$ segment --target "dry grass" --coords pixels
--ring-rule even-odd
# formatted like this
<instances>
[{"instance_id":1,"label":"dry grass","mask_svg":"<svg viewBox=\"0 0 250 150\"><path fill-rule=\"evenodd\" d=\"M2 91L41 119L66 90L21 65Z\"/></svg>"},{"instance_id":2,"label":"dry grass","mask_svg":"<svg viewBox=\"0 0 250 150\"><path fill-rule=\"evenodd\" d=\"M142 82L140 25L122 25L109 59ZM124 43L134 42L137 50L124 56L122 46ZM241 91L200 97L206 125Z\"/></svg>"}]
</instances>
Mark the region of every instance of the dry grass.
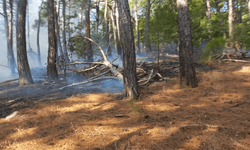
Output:
<instances>
[{"instance_id":1,"label":"dry grass","mask_svg":"<svg viewBox=\"0 0 250 150\"><path fill-rule=\"evenodd\" d=\"M118 94L83 94L73 97L56 101L51 101L43 102L31 107L21 110L15 118L8 120L0 119L0 149L26 150L30 149L34 150L38 149L55 150L59 149L80 150L93 150L96 148L103 150L112 150L114 149L123 150L125 145L133 150L139 149L152 150L184 149L191 150L217 150L230 149L241 150L250 149L250 100L249 84L250 70L240 69L243 64L235 63L218 64L218 68L226 70L221 72L217 71L199 74L199 87L195 88L180 88L178 78L171 81L156 83L141 89L141 101L128 102L128 99L120 100L115 99ZM189 126L181 129L180 126L193 124L201 124L201 126ZM202 126L202 124L212 125L216 127L208 127ZM118 114L124 114L124 117L114 117ZM235 67L239 66L237 70Z\"/></svg>"}]
</instances>

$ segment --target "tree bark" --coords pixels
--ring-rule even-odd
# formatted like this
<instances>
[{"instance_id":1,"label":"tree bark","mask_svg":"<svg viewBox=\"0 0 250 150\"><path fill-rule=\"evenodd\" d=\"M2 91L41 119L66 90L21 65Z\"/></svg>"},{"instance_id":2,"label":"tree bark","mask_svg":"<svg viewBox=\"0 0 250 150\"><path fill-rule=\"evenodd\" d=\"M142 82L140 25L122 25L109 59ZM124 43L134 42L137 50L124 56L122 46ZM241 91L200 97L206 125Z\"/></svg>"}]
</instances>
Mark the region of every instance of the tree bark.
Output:
<instances>
[{"instance_id":1,"label":"tree bark","mask_svg":"<svg viewBox=\"0 0 250 150\"><path fill-rule=\"evenodd\" d=\"M95 28L97 34L98 34L99 22L99 8L100 0L96 0L96 27L95 25L96 30Z\"/></svg>"},{"instance_id":2,"label":"tree bark","mask_svg":"<svg viewBox=\"0 0 250 150\"><path fill-rule=\"evenodd\" d=\"M113 30L115 45L115 47L119 56L122 56L122 52L120 44L118 37L118 33L117 29L116 18L114 14L114 13L116 9L116 5L117 4L113 3L113 10L110 10L110 15L112 20Z\"/></svg>"},{"instance_id":3,"label":"tree bark","mask_svg":"<svg viewBox=\"0 0 250 150\"><path fill-rule=\"evenodd\" d=\"M248 8L249 16L250 14L250 0L246 0L246 1Z\"/></svg>"},{"instance_id":4,"label":"tree bark","mask_svg":"<svg viewBox=\"0 0 250 150\"><path fill-rule=\"evenodd\" d=\"M87 0L85 11L85 15L86 29L86 37L91 38L90 35L90 12L91 4L91 0ZM86 44L87 56L87 60L91 62L93 61L93 51L91 46L91 42L88 40L86 40Z\"/></svg>"},{"instance_id":5,"label":"tree bark","mask_svg":"<svg viewBox=\"0 0 250 150\"><path fill-rule=\"evenodd\" d=\"M60 0L57 0L57 5L54 17L55 19L55 23L56 21L55 26L55 31L56 35L55 37L57 41L57 48L59 47L60 54L60 58L63 59L64 59L63 54L62 46L61 45L60 30L60 18L59 20L60 16Z\"/></svg>"},{"instance_id":6,"label":"tree bark","mask_svg":"<svg viewBox=\"0 0 250 150\"><path fill-rule=\"evenodd\" d=\"M82 19L83 21L83 6L84 8L83 4L81 4L80 15L80 33L81 33L83 26Z\"/></svg>"},{"instance_id":7,"label":"tree bark","mask_svg":"<svg viewBox=\"0 0 250 150\"><path fill-rule=\"evenodd\" d=\"M106 27L105 25L106 29L106 44L107 50L106 48L107 55L110 51L109 43L110 44L109 38L110 36L109 31L110 33L108 18L108 0L105 0L105 8L104 17L105 23Z\"/></svg>"},{"instance_id":8,"label":"tree bark","mask_svg":"<svg viewBox=\"0 0 250 150\"><path fill-rule=\"evenodd\" d=\"M31 47L30 40L30 32L29 19L29 3L28 2L30 1L27 0L27 13L26 17L27 21L27 30L28 40L28 44L29 48L28 51L33 51Z\"/></svg>"},{"instance_id":9,"label":"tree bark","mask_svg":"<svg viewBox=\"0 0 250 150\"><path fill-rule=\"evenodd\" d=\"M211 9L210 0L206 0L206 8L207 6L206 11L207 20L209 20L211 17Z\"/></svg>"},{"instance_id":10,"label":"tree bark","mask_svg":"<svg viewBox=\"0 0 250 150\"><path fill-rule=\"evenodd\" d=\"M145 37L145 41L146 51L147 53L152 52L150 41L149 30L149 25L150 11L150 0L147 0L146 12L145 21L146 19L145 24L145 35L144 39Z\"/></svg>"},{"instance_id":11,"label":"tree bark","mask_svg":"<svg viewBox=\"0 0 250 150\"><path fill-rule=\"evenodd\" d=\"M58 78L58 76L56 66L56 57L57 49L55 29L55 25L54 10L54 0L48 0L47 4L48 4L47 10L48 14L48 37L49 47L48 51L47 68L47 75L49 79L57 80Z\"/></svg>"},{"instance_id":12,"label":"tree bark","mask_svg":"<svg viewBox=\"0 0 250 150\"><path fill-rule=\"evenodd\" d=\"M188 0L177 0L178 15L179 27L179 42L180 40L179 49L180 71L180 84L183 85L194 87L198 86L198 82L196 76L195 69L193 61L193 52L192 37L191 28L190 17L189 13Z\"/></svg>"},{"instance_id":13,"label":"tree bark","mask_svg":"<svg viewBox=\"0 0 250 150\"><path fill-rule=\"evenodd\" d=\"M41 11L43 3L43 0L42 0L39 10L38 16L38 20L37 35L37 46L38 60L39 66L42 66L41 58L40 47L40 37L39 39L40 33L40 29L41 15Z\"/></svg>"},{"instance_id":14,"label":"tree bark","mask_svg":"<svg viewBox=\"0 0 250 150\"><path fill-rule=\"evenodd\" d=\"M117 29L118 39L119 43L121 41L120 30L120 24L119 13L117 3L118 0L115 0L116 6L116 10L115 8L116 14L116 19Z\"/></svg>"},{"instance_id":15,"label":"tree bark","mask_svg":"<svg viewBox=\"0 0 250 150\"><path fill-rule=\"evenodd\" d=\"M25 28L26 22L26 10L27 0L20 0L18 1L18 5L17 12L18 10L17 27L16 37L17 39L17 58L18 64L19 82L20 86L28 85L33 83L32 77L31 75L30 68L28 62L26 46L26 32Z\"/></svg>"},{"instance_id":16,"label":"tree bark","mask_svg":"<svg viewBox=\"0 0 250 150\"><path fill-rule=\"evenodd\" d=\"M1 5L3 5L3 9L4 21L5 30L7 45L7 51L8 65L10 68L10 61L8 55L9 57L9 50L10 52L9 44L10 46L9 42L10 44L9 37L9 27L8 22L7 7L6 0L3 0L3 4Z\"/></svg>"},{"instance_id":17,"label":"tree bark","mask_svg":"<svg viewBox=\"0 0 250 150\"><path fill-rule=\"evenodd\" d=\"M70 29L71 31L70 26L70 16L71 6L71 2L72 1L68 0L68 38L72 37L71 36L71 32Z\"/></svg>"},{"instance_id":18,"label":"tree bark","mask_svg":"<svg viewBox=\"0 0 250 150\"><path fill-rule=\"evenodd\" d=\"M240 9L238 13L238 19L239 17L238 21L239 19L239 23L242 23L242 14L243 6L242 2L243 4L242 0L240 0Z\"/></svg>"},{"instance_id":19,"label":"tree bark","mask_svg":"<svg viewBox=\"0 0 250 150\"><path fill-rule=\"evenodd\" d=\"M233 0L228 0L228 6L229 10L228 11L228 15L229 29L229 37L232 41L233 35Z\"/></svg>"},{"instance_id":20,"label":"tree bark","mask_svg":"<svg viewBox=\"0 0 250 150\"><path fill-rule=\"evenodd\" d=\"M66 4L65 0L62 0L62 6L63 4L62 13L62 27L63 41L63 47L64 57L64 61L68 62L68 58L67 45L66 36L65 27L65 23L66 19L65 18L66 8Z\"/></svg>"},{"instance_id":21,"label":"tree bark","mask_svg":"<svg viewBox=\"0 0 250 150\"><path fill-rule=\"evenodd\" d=\"M14 74L15 72L15 61L13 49L13 0L9 0L10 8L10 13L9 24L8 28L9 26L8 42L9 40L8 45L9 49L7 50L9 50L8 55L9 64L11 72L11 74Z\"/></svg>"},{"instance_id":22,"label":"tree bark","mask_svg":"<svg viewBox=\"0 0 250 150\"><path fill-rule=\"evenodd\" d=\"M137 15L138 10L137 6L138 0L135 0L135 4L134 8L135 14L135 20L136 28L135 26L136 32L136 49L139 54L140 52L139 37L139 26L138 17L138 13Z\"/></svg>"},{"instance_id":23,"label":"tree bark","mask_svg":"<svg viewBox=\"0 0 250 150\"><path fill-rule=\"evenodd\" d=\"M117 4L119 11L119 17L122 21L120 23L121 31L123 54L123 63L124 71L123 69L124 89L124 95L129 97L130 99L131 100L139 98L140 92L139 94L139 89L137 81L136 68L136 63L135 48L133 30L131 19L130 11L129 7L128 0L121 0L123 1L117 0Z\"/></svg>"}]
</instances>

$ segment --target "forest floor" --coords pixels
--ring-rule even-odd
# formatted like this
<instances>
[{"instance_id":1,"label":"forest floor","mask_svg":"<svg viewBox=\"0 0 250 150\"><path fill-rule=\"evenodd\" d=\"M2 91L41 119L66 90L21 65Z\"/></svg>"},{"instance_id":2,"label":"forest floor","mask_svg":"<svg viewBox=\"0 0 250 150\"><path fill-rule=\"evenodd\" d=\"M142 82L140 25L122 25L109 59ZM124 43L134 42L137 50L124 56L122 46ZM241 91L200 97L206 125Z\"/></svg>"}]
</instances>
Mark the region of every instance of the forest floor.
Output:
<instances>
[{"instance_id":1,"label":"forest floor","mask_svg":"<svg viewBox=\"0 0 250 150\"><path fill-rule=\"evenodd\" d=\"M179 85L179 78L175 77L168 81L156 82L148 86L141 88L141 96L139 101L131 101L121 98L119 93L88 93L81 91L73 93L68 90L61 93L57 93L58 91L51 92L51 90L41 89L39 93L35 93L34 89L40 88L38 84L21 89L15 84L0 85L0 114L0 149L19 150L60 150L64 149L73 150L167 150L175 149L182 150L238 150L250 149L250 64L230 62L224 63L215 63L212 70L201 71L197 71L199 86L196 88L191 88ZM7 119L5 117L14 112L18 113L14 117Z\"/></svg>"}]
</instances>

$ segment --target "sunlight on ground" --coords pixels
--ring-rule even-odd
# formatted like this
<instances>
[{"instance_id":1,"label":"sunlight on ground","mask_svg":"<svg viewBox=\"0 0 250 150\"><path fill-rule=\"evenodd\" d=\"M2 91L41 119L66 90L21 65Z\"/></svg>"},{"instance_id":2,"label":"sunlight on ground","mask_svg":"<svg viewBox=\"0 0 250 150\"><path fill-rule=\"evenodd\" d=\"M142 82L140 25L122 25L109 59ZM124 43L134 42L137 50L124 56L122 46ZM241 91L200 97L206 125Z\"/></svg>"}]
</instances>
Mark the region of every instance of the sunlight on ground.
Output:
<instances>
[{"instance_id":1,"label":"sunlight on ground","mask_svg":"<svg viewBox=\"0 0 250 150\"><path fill-rule=\"evenodd\" d=\"M98 147L102 150L109 150L114 149L121 150L129 146L131 150L142 149L150 150L155 149L162 149L166 150L171 149L214 149L218 150L223 149L248 149L250 144L250 118L249 109L250 105L249 100L250 96L249 89L249 71L243 71L240 69L236 70L219 72L217 70L210 72L199 74L199 87L193 89L189 88L180 88L179 79L175 78L175 80L156 83L141 89L141 101L136 101L128 102L128 99L118 100L116 98L119 94L80 94L75 97L54 101L44 101L28 108L22 109L14 118L7 120L4 118L0 119L0 149L44 149L48 150L75 149L93 150Z\"/></svg>"}]
</instances>

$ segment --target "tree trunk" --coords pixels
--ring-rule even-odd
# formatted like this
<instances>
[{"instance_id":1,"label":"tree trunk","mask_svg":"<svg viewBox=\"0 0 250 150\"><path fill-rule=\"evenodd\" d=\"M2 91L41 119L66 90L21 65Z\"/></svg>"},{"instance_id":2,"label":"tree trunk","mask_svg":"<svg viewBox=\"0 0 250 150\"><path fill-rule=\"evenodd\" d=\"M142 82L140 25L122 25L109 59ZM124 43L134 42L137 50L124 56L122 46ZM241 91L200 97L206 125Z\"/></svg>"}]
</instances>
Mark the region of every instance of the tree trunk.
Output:
<instances>
[{"instance_id":1,"label":"tree trunk","mask_svg":"<svg viewBox=\"0 0 250 150\"><path fill-rule=\"evenodd\" d=\"M39 9L38 20L37 35L37 46L38 60L39 66L42 66L41 58L40 49L40 38L39 37L40 33L40 29L41 15L41 11L43 3L43 0L42 1Z\"/></svg>"},{"instance_id":2,"label":"tree trunk","mask_svg":"<svg viewBox=\"0 0 250 150\"><path fill-rule=\"evenodd\" d=\"M250 16L250 0L245 1L247 2L248 10Z\"/></svg>"},{"instance_id":3,"label":"tree trunk","mask_svg":"<svg viewBox=\"0 0 250 150\"><path fill-rule=\"evenodd\" d=\"M117 4L118 2L117 1L119 0L115 0L116 5L115 3L116 7L116 10L115 8L116 14L116 20L117 28L118 40L120 43L121 39L120 36L121 38L120 33L120 24L119 13Z\"/></svg>"},{"instance_id":4,"label":"tree trunk","mask_svg":"<svg viewBox=\"0 0 250 150\"><path fill-rule=\"evenodd\" d=\"M145 35L144 39L145 37L145 41L146 51L147 53L152 52L150 41L149 30L149 25L150 11L150 0L147 0L146 12L145 21L146 19L145 24Z\"/></svg>"},{"instance_id":5,"label":"tree trunk","mask_svg":"<svg viewBox=\"0 0 250 150\"><path fill-rule=\"evenodd\" d=\"M8 55L9 65L11 70L11 74L14 74L15 72L15 61L13 49L13 0L9 0L10 8L10 13L9 24L8 28L9 26L8 42L9 40L8 45L9 49L7 50L9 50Z\"/></svg>"},{"instance_id":6,"label":"tree trunk","mask_svg":"<svg viewBox=\"0 0 250 150\"><path fill-rule=\"evenodd\" d=\"M60 0L57 0L57 5L54 17L55 19L55 31L56 35L55 37L57 41L57 47L58 45L57 49L59 47L60 54L60 58L63 59L64 59L63 54L62 46L61 45L60 30L60 18L59 20L60 16Z\"/></svg>"},{"instance_id":7,"label":"tree trunk","mask_svg":"<svg viewBox=\"0 0 250 150\"><path fill-rule=\"evenodd\" d=\"M63 4L62 13L62 27L63 41L63 47L64 57L64 61L68 62L68 58L67 47L66 35L65 28L65 18L66 4L65 0L62 0L62 6Z\"/></svg>"},{"instance_id":8,"label":"tree trunk","mask_svg":"<svg viewBox=\"0 0 250 150\"><path fill-rule=\"evenodd\" d=\"M47 75L49 79L57 80L58 78L58 76L56 66L56 55L57 49L55 29L55 23L54 12L54 0L48 0L48 5L47 9L48 15L48 37L49 47L48 51L47 68Z\"/></svg>"},{"instance_id":9,"label":"tree trunk","mask_svg":"<svg viewBox=\"0 0 250 150\"><path fill-rule=\"evenodd\" d=\"M97 35L98 34L99 22L99 8L100 0L96 0L96 28L95 26L96 30Z\"/></svg>"},{"instance_id":10,"label":"tree trunk","mask_svg":"<svg viewBox=\"0 0 250 150\"><path fill-rule=\"evenodd\" d=\"M17 39L17 58L18 64L19 82L20 86L28 85L33 83L32 77L31 75L30 68L28 62L26 46L26 32L25 28L26 14L26 10L27 0L20 0L18 1L18 5L17 12L18 10L17 27L16 37Z\"/></svg>"},{"instance_id":11,"label":"tree trunk","mask_svg":"<svg viewBox=\"0 0 250 150\"><path fill-rule=\"evenodd\" d=\"M71 32L70 29L71 31L70 26L70 15L71 5L70 0L68 0L68 38L72 37L71 36Z\"/></svg>"},{"instance_id":12,"label":"tree trunk","mask_svg":"<svg viewBox=\"0 0 250 150\"><path fill-rule=\"evenodd\" d=\"M80 33L81 33L83 26L82 19L83 21L83 6L84 8L83 4L81 4L80 15Z\"/></svg>"},{"instance_id":13,"label":"tree trunk","mask_svg":"<svg viewBox=\"0 0 250 150\"><path fill-rule=\"evenodd\" d=\"M242 2L243 4L242 0L240 0L240 9L238 13L239 23L242 23L242 15L243 6Z\"/></svg>"},{"instance_id":14,"label":"tree trunk","mask_svg":"<svg viewBox=\"0 0 250 150\"><path fill-rule=\"evenodd\" d=\"M135 4L134 8L135 14L135 19L136 29L135 27L136 31L136 49L139 54L140 52L139 37L139 28L138 15L137 17L138 13L137 15L138 10L137 6L138 0L135 0Z\"/></svg>"},{"instance_id":15,"label":"tree trunk","mask_svg":"<svg viewBox=\"0 0 250 150\"><path fill-rule=\"evenodd\" d=\"M2 3L3 7L4 21L5 30L7 45L7 51L8 65L10 68L10 64L9 55L10 49L9 44L10 46L9 42L10 44L9 37L9 27L8 22L7 7L6 0L3 0L3 5Z\"/></svg>"},{"instance_id":16,"label":"tree trunk","mask_svg":"<svg viewBox=\"0 0 250 150\"><path fill-rule=\"evenodd\" d=\"M190 17L189 13L188 0L177 0L178 15L179 27L179 42L180 40L179 49L180 71L180 84L183 85L194 87L198 86L198 81L197 81L195 69L193 61L193 52L192 37L191 28Z\"/></svg>"},{"instance_id":17,"label":"tree trunk","mask_svg":"<svg viewBox=\"0 0 250 150\"><path fill-rule=\"evenodd\" d=\"M91 38L90 35L90 14L91 4L91 0L87 0L85 11L85 15L86 29L86 37ZM91 42L88 40L86 40L86 44L87 56L87 60L90 62L94 61L93 60L93 51L91 46Z\"/></svg>"},{"instance_id":18,"label":"tree trunk","mask_svg":"<svg viewBox=\"0 0 250 150\"><path fill-rule=\"evenodd\" d=\"M30 43L30 32L29 19L29 1L27 0L27 13L26 18L27 16L26 20L27 18L27 28L28 40L28 44L29 48L28 51L32 51L32 49Z\"/></svg>"},{"instance_id":19,"label":"tree trunk","mask_svg":"<svg viewBox=\"0 0 250 150\"><path fill-rule=\"evenodd\" d=\"M114 14L114 13L116 9L116 5L117 4L113 3L113 10L110 10L110 15L112 20L113 28L114 39L115 43L115 47L119 56L122 56L122 52L120 44L118 37L118 33L117 29L116 18Z\"/></svg>"},{"instance_id":20,"label":"tree trunk","mask_svg":"<svg viewBox=\"0 0 250 150\"><path fill-rule=\"evenodd\" d=\"M233 0L228 0L228 6L229 10L228 11L228 15L229 29L229 37L232 41L233 35Z\"/></svg>"},{"instance_id":21,"label":"tree trunk","mask_svg":"<svg viewBox=\"0 0 250 150\"><path fill-rule=\"evenodd\" d=\"M106 44L107 50L106 48L106 53L109 54L110 50L109 43L110 45L109 36L110 38L109 32L110 32L109 28L108 15L108 0L105 0L105 8L104 17L105 23L106 27L105 25L106 29Z\"/></svg>"},{"instance_id":22,"label":"tree trunk","mask_svg":"<svg viewBox=\"0 0 250 150\"><path fill-rule=\"evenodd\" d=\"M207 8L206 7L207 11L206 9L206 15L208 21L211 17L211 9L210 0L206 0L206 4Z\"/></svg>"},{"instance_id":23,"label":"tree trunk","mask_svg":"<svg viewBox=\"0 0 250 150\"><path fill-rule=\"evenodd\" d=\"M122 21L120 23L122 40L123 56L123 63L124 71L123 69L124 88L124 92L125 96L128 96L131 100L139 98L139 89L137 81L136 68L136 63L135 48L133 30L131 19L130 11L129 7L128 0L117 0L117 4L119 11L119 17Z\"/></svg>"}]
</instances>

